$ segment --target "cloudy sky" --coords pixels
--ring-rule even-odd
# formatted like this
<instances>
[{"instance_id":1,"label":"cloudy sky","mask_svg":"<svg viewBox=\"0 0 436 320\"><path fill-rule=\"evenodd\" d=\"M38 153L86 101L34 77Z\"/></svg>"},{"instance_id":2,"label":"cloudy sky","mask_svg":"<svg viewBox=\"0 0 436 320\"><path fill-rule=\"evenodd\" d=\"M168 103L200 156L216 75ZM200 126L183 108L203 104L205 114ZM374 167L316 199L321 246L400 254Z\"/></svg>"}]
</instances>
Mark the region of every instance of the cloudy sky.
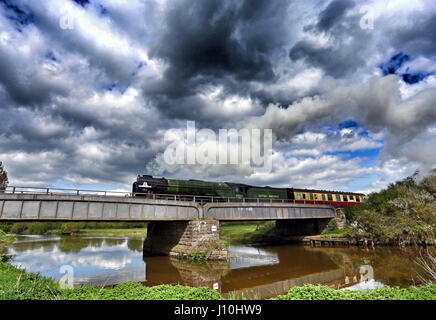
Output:
<instances>
[{"instance_id":1,"label":"cloudy sky","mask_svg":"<svg viewBox=\"0 0 436 320\"><path fill-rule=\"evenodd\" d=\"M259 185L306 187L369 192L377 190L419 169L423 172L436 166L436 9L434 0L326 1L246 0L0 0L0 158L8 171L11 185L128 189L137 175L146 173L171 178L195 178L219 181L236 181ZM184 131L187 121L194 121L198 129L272 129L273 137L272 170L265 170L261 167L221 165L192 166L186 165L169 165L162 159L169 142L164 137L170 132Z\"/></svg>"}]
</instances>

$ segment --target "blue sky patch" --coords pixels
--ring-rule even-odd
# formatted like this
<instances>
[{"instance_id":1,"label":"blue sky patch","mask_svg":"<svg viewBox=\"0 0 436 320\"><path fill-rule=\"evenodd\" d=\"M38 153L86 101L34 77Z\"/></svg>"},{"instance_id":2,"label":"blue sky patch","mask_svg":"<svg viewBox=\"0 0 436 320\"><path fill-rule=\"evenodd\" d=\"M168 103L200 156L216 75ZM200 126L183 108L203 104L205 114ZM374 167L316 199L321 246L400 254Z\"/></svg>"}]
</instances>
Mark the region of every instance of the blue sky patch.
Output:
<instances>
[{"instance_id":1,"label":"blue sky patch","mask_svg":"<svg viewBox=\"0 0 436 320\"><path fill-rule=\"evenodd\" d=\"M364 150L350 151L340 151L328 152L324 154L329 155L341 156L343 160L350 160L356 158L366 158L377 159L379 155L379 153L382 148L377 148L373 149Z\"/></svg>"},{"instance_id":2,"label":"blue sky patch","mask_svg":"<svg viewBox=\"0 0 436 320\"><path fill-rule=\"evenodd\" d=\"M342 121L338 126L338 128L339 130L347 128L357 128L359 127L358 123L353 120L349 119L349 120Z\"/></svg>"},{"instance_id":3,"label":"blue sky patch","mask_svg":"<svg viewBox=\"0 0 436 320\"><path fill-rule=\"evenodd\" d=\"M391 57L389 61L385 63L380 64L379 67L382 71L383 75L386 76L392 74L397 74L397 71L406 63L413 60L410 56L400 51L399 53ZM410 72L408 67L405 73L398 73L406 84L412 85L420 82L430 75L432 73L418 72Z\"/></svg>"},{"instance_id":4,"label":"blue sky patch","mask_svg":"<svg viewBox=\"0 0 436 320\"><path fill-rule=\"evenodd\" d=\"M392 56L388 62L380 64L379 67L382 71L384 76L391 74L395 74L398 69L402 67L404 63L410 61L411 59L408 55L402 52L400 52L393 56Z\"/></svg>"},{"instance_id":5,"label":"blue sky patch","mask_svg":"<svg viewBox=\"0 0 436 320\"><path fill-rule=\"evenodd\" d=\"M107 184L109 185L101 184L92 184L80 185L76 185L72 183L61 179L58 179L52 183L51 188L72 189L94 190L108 191L118 189L123 189L123 186L120 184Z\"/></svg>"},{"instance_id":6,"label":"blue sky patch","mask_svg":"<svg viewBox=\"0 0 436 320\"><path fill-rule=\"evenodd\" d=\"M408 84L415 84L420 82L430 75L431 74L417 73L403 73L402 76L403 81Z\"/></svg>"}]
</instances>

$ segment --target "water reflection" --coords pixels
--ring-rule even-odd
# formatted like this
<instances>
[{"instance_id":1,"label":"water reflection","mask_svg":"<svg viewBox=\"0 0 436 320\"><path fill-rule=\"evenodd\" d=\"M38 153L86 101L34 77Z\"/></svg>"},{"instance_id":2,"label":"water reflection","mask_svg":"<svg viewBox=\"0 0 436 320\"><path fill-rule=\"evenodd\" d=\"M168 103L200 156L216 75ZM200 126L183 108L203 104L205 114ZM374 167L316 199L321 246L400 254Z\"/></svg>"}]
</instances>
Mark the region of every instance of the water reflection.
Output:
<instances>
[{"instance_id":1,"label":"water reflection","mask_svg":"<svg viewBox=\"0 0 436 320\"><path fill-rule=\"evenodd\" d=\"M12 265L23 268L31 272L39 272L44 276L59 280L63 275L60 271L60 267L64 265L72 265L74 272L74 284L78 285L91 283L98 285L111 285L129 281L145 281L145 264L137 250L131 250L142 246L142 240L138 239L85 237L76 237L48 238L38 242L33 238L20 237L9 250L8 254L13 256Z\"/></svg>"},{"instance_id":2,"label":"water reflection","mask_svg":"<svg viewBox=\"0 0 436 320\"><path fill-rule=\"evenodd\" d=\"M277 252L270 251L263 249L254 247L240 246L230 246L230 256L229 260L230 264L230 268L231 270L258 266L279 264L279 259Z\"/></svg>"},{"instance_id":3,"label":"water reflection","mask_svg":"<svg viewBox=\"0 0 436 320\"><path fill-rule=\"evenodd\" d=\"M192 286L206 286L218 290L225 296L230 294L240 297L262 299L285 293L292 287L307 284L324 284L334 288L345 288L363 290L385 285L405 287L414 284L413 280L419 270L419 266L414 262L419 249L377 248L373 250L364 250L357 248L313 248L294 245L288 245L264 247L230 246L230 261L219 263L210 263L198 265L165 257L142 257L142 239L136 239L99 237L49 237L33 236L20 238L8 250L8 254L13 256L12 264L26 269L31 272L39 272L44 276L59 280L63 275L60 271L61 266L72 266L74 271L74 285L93 283L100 286L117 284L127 281L137 281L149 286L164 284L182 284Z\"/></svg>"}]
</instances>

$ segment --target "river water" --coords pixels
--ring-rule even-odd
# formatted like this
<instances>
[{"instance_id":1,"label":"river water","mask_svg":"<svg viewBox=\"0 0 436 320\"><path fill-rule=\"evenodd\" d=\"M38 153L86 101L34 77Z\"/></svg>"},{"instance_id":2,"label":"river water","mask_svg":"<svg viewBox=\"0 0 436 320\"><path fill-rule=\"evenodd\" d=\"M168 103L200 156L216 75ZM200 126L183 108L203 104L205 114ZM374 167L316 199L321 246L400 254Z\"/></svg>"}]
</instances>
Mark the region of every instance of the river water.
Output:
<instances>
[{"instance_id":1,"label":"river water","mask_svg":"<svg viewBox=\"0 0 436 320\"><path fill-rule=\"evenodd\" d=\"M149 286L164 284L180 284L192 286L206 286L219 291L224 296L229 295L251 299L263 299L286 293L292 287L308 283L328 285L333 288L344 288L365 290L384 285L405 287L419 283L418 275L422 270L415 261L420 255L419 248L407 248L377 247L373 249L351 248L315 248L299 245L288 245L255 247L247 246L230 246L230 261L199 265L162 256L154 257L143 257L142 250L143 240L126 238L67 236L63 237L49 236L20 236L16 242L7 249L12 258L11 263L30 272L38 272L43 276L58 280L67 275L72 276L75 285L92 284L100 286L108 286L130 281L137 281Z\"/></svg>"}]
</instances>

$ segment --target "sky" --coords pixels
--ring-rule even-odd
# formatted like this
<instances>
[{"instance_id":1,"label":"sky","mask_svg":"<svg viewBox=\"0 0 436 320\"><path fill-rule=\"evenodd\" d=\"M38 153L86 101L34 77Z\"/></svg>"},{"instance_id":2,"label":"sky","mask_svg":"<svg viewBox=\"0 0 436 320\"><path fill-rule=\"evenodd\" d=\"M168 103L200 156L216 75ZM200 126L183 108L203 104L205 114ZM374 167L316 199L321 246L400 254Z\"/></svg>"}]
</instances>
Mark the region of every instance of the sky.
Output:
<instances>
[{"instance_id":1,"label":"sky","mask_svg":"<svg viewBox=\"0 0 436 320\"><path fill-rule=\"evenodd\" d=\"M376 191L419 170L424 173L436 166L436 7L433 0L326 1L244 0L88 0L0 0L0 159L8 172L10 185L88 188L111 190L128 190L138 174L149 174L176 179L196 179L239 182L262 186L291 187L368 192ZM252 165L173 165L163 160L170 143L167 138L186 129L188 121L194 121L197 129L209 129L218 134L220 129L272 129L271 168ZM187 144L183 138L178 144Z\"/></svg>"}]
</instances>

